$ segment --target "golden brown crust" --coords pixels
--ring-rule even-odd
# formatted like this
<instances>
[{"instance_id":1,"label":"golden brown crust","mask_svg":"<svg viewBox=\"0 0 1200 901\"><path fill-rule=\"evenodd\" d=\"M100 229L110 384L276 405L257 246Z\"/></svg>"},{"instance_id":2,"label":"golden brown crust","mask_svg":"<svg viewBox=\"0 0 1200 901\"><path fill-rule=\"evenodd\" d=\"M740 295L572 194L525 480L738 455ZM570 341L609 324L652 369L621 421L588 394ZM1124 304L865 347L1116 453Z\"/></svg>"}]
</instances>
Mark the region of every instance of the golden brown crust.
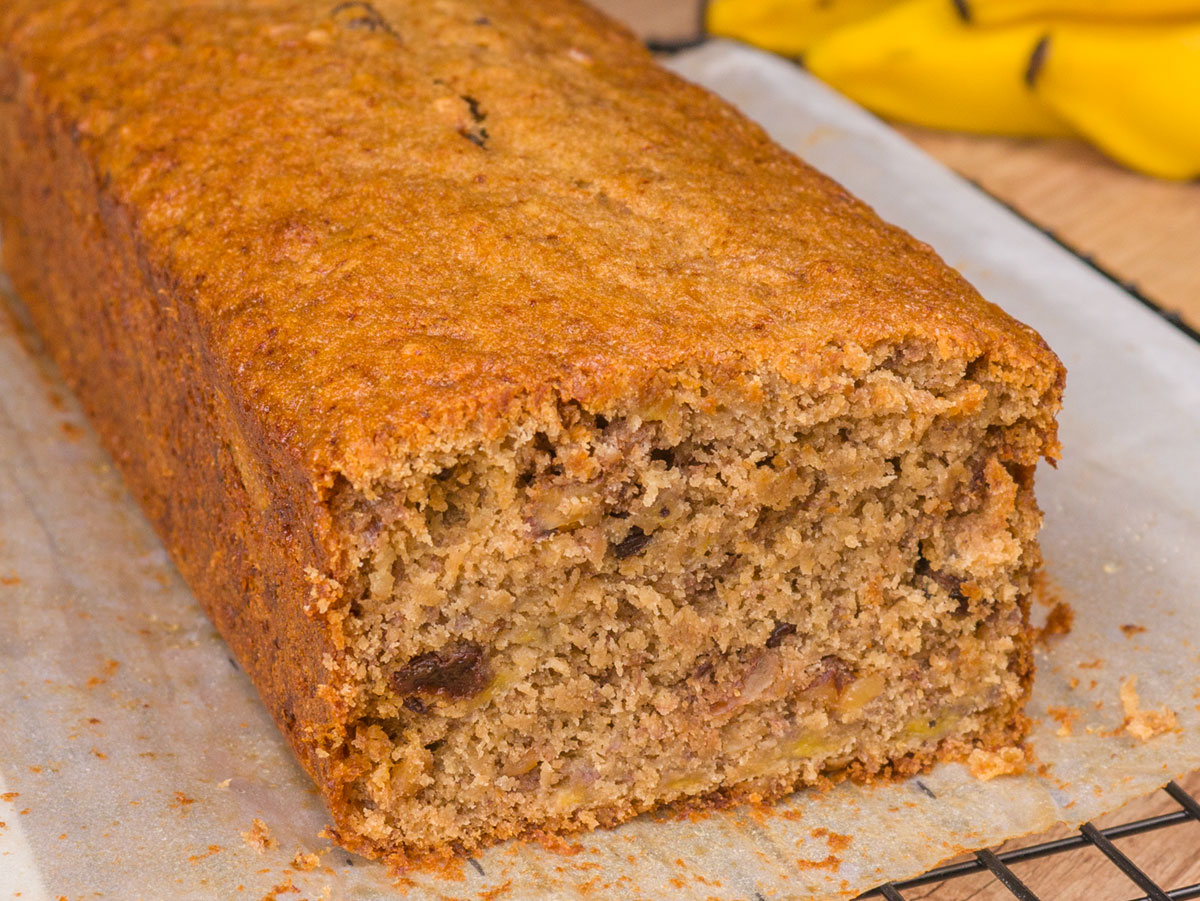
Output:
<instances>
[{"instance_id":1,"label":"golden brown crust","mask_svg":"<svg viewBox=\"0 0 1200 901\"><path fill-rule=\"evenodd\" d=\"M394 451L450 430L496 428L552 391L592 408L645 388L654 373L690 361L719 369L764 359L790 372L816 348L917 336L1053 374L1058 364L1036 335L984 301L927 247L878 219L865 205L779 147L724 102L660 69L630 35L579 4L558 0L373 4L380 23L371 26L321 0L188 4L151 0L16 0L3 14L0 36L24 78L17 94L27 102L31 90L69 126L109 196L137 212L134 225L150 262L169 269L236 401L274 445L286 448L317 483L338 471L356 483Z\"/></svg>"},{"instance_id":2,"label":"golden brown crust","mask_svg":"<svg viewBox=\"0 0 1200 901\"><path fill-rule=\"evenodd\" d=\"M325 665L340 655L339 592L354 574L326 502L340 479L364 485L389 463L430 443L473 433L498 434L537 405L560 400L602 411L617 398L654 392L658 375L686 365L711 377L769 367L801 383L837 366L843 348L916 338L968 359L984 356L1045 400L1042 452L1056 454L1052 417L1062 388L1062 367L1036 334L989 304L930 251L782 149L723 102L661 70L626 31L570 0L337 4L321 1L10 0L0 12L0 201L6 265L54 354L183 573L257 685L266 703L341 821L347 775L338 769L345 710Z\"/></svg>"}]
</instances>

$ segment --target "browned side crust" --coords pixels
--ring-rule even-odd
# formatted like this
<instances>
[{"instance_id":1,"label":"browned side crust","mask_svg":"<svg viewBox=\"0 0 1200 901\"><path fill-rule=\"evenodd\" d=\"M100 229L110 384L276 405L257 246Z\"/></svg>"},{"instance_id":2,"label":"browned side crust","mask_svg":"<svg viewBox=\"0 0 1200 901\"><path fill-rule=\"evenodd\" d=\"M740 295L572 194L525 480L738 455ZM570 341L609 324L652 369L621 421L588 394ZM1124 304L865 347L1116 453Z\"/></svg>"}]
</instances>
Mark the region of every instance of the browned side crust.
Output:
<instances>
[{"instance_id":1,"label":"browned side crust","mask_svg":"<svg viewBox=\"0 0 1200 901\"><path fill-rule=\"evenodd\" d=\"M199 337L194 313L182 302L169 274L151 264L139 246L128 209L97 190L98 177L63 123L37 105L13 103L11 97L0 106L0 182L4 264L51 353L189 585L242 664L303 765L332 799L337 797L333 760L318 753L334 738L342 714L332 694L320 688L329 679L323 657L337 652L329 626L305 612L316 586L311 575L330 568L320 540L329 518L293 462L264 444L258 431L240 421Z\"/></svg>"}]
</instances>

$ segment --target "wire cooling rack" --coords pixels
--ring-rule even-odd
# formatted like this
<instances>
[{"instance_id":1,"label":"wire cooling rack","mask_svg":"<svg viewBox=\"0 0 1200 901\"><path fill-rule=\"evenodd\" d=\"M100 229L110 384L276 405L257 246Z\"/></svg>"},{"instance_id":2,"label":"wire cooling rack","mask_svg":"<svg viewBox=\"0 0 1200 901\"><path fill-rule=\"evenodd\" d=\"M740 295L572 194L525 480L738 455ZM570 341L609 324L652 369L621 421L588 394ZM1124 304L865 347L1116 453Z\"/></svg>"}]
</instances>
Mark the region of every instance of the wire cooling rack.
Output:
<instances>
[{"instance_id":1,"label":"wire cooling rack","mask_svg":"<svg viewBox=\"0 0 1200 901\"><path fill-rule=\"evenodd\" d=\"M881 897L889 901L905 901L904 891L988 871L1014 897L1023 901L1045 901L1019 878L1009 865L1040 858L1069 853L1080 848L1095 847L1142 892L1134 901L1181 901L1200 897L1200 883L1172 889L1162 888L1114 844L1114 840L1166 828L1189 821L1200 822L1200 803L1173 781L1162 789L1181 809L1169 813L1100 829L1089 822L1080 826L1076 835L999 853L989 850L977 851L973 858L934 869L921 876L904 881L887 883L861 895L860 899Z\"/></svg>"}]
</instances>

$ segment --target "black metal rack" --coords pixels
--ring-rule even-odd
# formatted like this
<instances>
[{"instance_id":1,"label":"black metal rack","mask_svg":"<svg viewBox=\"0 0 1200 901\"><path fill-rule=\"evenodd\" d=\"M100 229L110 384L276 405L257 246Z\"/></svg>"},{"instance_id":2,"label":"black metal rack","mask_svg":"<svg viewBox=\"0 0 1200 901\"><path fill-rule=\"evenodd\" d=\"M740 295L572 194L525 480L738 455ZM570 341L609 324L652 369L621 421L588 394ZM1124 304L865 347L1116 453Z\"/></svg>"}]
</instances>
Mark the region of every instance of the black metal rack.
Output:
<instances>
[{"instance_id":1,"label":"black metal rack","mask_svg":"<svg viewBox=\"0 0 1200 901\"><path fill-rule=\"evenodd\" d=\"M1200 883L1167 890L1157 884L1114 844L1114 840L1165 828L1189 821L1200 822L1200 803L1172 781L1162 789L1181 807L1177 811L1101 829L1088 822L1080 826L1076 835L999 853L987 849L976 852L973 858L934 869L921 876L904 881L887 883L861 895L860 899L881 897L889 901L905 901L904 891L987 871L1019 901L1043 901L1010 868L1010 864L1061 854L1089 846L1095 847L1118 868L1144 893L1133 901L1178 901L1200 898Z\"/></svg>"}]
</instances>

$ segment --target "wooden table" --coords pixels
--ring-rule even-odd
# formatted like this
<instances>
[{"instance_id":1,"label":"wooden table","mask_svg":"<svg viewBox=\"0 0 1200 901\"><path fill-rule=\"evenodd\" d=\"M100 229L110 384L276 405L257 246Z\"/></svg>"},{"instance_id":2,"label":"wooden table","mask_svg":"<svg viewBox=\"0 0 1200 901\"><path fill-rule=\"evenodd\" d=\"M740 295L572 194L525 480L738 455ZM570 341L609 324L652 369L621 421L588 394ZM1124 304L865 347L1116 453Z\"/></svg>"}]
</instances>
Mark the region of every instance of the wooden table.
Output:
<instances>
[{"instance_id":1,"label":"wooden table","mask_svg":"<svg viewBox=\"0 0 1200 901\"><path fill-rule=\"evenodd\" d=\"M901 131L932 155L949 165L1164 310L1175 312L1190 326L1200 330L1200 183L1179 184L1156 180L1117 167L1083 143L1071 140L1022 140L974 137L902 126ZM1141 896L1141 892L1093 847L1015 866L1016 873L1043 899L1058 901L1122 901ZM1200 882L1200 823L1193 822L1119 841L1118 846L1162 886L1171 888ZM672 42L698 35L699 0L590 0L623 21L646 39ZM1013 896L986 874L905 892L909 901L1011 901ZM1097 821L1101 827L1179 809L1162 792ZM1069 834L1069 830L1063 829L1011 843L1017 847ZM1180 781L1193 796L1200 797L1199 771Z\"/></svg>"}]
</instances>

